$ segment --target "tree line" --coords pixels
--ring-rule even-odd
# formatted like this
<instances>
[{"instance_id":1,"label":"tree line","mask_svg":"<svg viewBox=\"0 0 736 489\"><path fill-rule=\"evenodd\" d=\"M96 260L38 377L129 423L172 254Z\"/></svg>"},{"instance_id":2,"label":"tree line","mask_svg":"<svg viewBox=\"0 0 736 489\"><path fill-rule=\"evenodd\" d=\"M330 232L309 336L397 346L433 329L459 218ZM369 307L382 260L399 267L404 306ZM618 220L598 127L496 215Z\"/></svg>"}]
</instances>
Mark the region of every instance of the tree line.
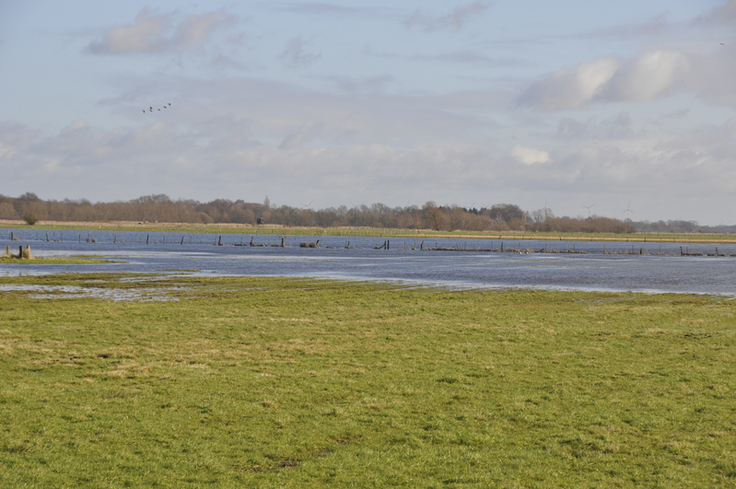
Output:
<instances>
[{"instance_id":1,"label":"tree line","mask_svg":"<svg viewBox=\"0 0 736 489\"><path fill-rule=\"evenodd\" d=\"M216 223L236 223L249 225L268 224L305 227L370 227L377 228L485 231L511 231L601 233L631 233L643 230L660 232L697 232L703 228L692 222L685 226L681 221L675 231L665 223L638 223L599 216L579 217L557 217L549 208L528 212L513 204L497 204L487 208L465 208L457 206L440 206L430 201L422 206L390 207L380 203L350 207L342 206L316 210L271 204L268 197L261 203L218 199L208 202L181 199L174 201L164 194L150 195L127 201L93 203L85 199L43 200L30 191L16 198L0 195L0 219L11 220L25 219L29 223L40 221L82 222L107 221L170 222L211 224Z\"/></svg>"}]
</instances>

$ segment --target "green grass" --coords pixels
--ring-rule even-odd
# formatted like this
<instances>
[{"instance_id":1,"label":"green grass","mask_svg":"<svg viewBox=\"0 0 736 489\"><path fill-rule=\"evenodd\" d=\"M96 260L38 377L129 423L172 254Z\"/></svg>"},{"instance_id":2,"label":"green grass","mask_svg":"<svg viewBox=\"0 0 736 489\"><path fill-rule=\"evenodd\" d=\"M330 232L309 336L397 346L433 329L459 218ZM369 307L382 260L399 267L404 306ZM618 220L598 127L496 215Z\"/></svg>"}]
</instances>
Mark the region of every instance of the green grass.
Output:
<instances>
[{"instance_id":1,"label":"green grass","mask_svg":"<svg viewBox=\"0 0 736 489\"><path fill-rule=\"evenodd\" d=\"M530 291L456 291L295 279L160 277L91 274L37 277L0 277L0 284L74 285L83 287L156 289L173 299L167 302L110 302L94 299L28 298L38 292L0 291L0 487L459 487L707 487L736 485L736 356L736 303L723 298L706 296L573 293Z\"/></svg>"}]
</instances>

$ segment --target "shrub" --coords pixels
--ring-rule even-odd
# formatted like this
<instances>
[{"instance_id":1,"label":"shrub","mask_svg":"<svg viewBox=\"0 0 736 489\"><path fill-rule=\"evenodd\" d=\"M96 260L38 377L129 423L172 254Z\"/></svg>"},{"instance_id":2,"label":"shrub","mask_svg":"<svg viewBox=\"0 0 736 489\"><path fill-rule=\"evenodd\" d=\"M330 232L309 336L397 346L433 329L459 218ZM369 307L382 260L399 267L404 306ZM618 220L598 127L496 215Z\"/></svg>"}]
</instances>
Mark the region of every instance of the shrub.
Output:
<instances>
[{"instance_id":1,"label":"shrub","mask_svg":"<svg viewBox=\"0 0 736 489\"><path fill-rule=\"evenodd\" d=\"M27 224L32 226L33 225L39 220L37 216L33 213L29 212L25 214L24 213L23 218Z\"/></svg>"}]
</instances>

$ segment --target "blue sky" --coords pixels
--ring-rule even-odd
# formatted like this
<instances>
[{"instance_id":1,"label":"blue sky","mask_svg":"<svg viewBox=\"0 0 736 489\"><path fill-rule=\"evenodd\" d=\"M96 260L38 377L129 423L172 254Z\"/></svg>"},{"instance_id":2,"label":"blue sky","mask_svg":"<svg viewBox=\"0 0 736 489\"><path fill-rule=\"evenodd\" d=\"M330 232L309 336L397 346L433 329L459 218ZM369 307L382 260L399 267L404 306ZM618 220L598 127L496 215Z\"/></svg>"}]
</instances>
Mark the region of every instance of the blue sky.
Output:
<instances>
[{"instance_id":1,"label":"blue sky","mask_svg":"<svg viewBox=\"0 0 736 489\"><path fill-rule=\"evenodd\" d=\"M391 206L422 205L427 201L477 207L511 202L531 211L547 206L557 215L584 216L591 213L623 219L629 205L635 220L685 219L707 224L736 224L736 29L736 0L564 1L436 1L228 2L0 1L0 194L15 196L30 191L45 199L129 200L142 195L165 193L174 199L235 199L314 208L379 203Z\"/></svg>"}]
</instances>

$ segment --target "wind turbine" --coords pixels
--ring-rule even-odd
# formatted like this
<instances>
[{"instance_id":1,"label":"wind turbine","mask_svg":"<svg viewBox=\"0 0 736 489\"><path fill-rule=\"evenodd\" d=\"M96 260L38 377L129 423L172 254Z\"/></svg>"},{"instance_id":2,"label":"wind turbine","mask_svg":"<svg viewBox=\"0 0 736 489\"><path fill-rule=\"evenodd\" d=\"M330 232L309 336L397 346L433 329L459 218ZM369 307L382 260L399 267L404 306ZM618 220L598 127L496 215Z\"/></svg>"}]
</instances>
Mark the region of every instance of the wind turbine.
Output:
<instances>
[{"instance_id":1,"label":"wind turbine","mask_svg":"<svg viewBox=\"0 0 736 489\"><path fill-rule=\"evenodd\" d=\"M594 203L588 206L584 205L582 206L587 209L589 214L589 218L590 216L590 212L591 208L596 204Z\"/></svg>"},{"instance_id":2,"label":"wind turbine","mask_svg":"<svg viewBox=\"0 0 736 489\"><path fill-rule=\"evenodd\" d=\"M627 220L631 221L630 216L630 215L634 213L634 211L630 209L630 201L628 202L627 209L622 213L628 213Z\"/></svg>"}]
</instances>

